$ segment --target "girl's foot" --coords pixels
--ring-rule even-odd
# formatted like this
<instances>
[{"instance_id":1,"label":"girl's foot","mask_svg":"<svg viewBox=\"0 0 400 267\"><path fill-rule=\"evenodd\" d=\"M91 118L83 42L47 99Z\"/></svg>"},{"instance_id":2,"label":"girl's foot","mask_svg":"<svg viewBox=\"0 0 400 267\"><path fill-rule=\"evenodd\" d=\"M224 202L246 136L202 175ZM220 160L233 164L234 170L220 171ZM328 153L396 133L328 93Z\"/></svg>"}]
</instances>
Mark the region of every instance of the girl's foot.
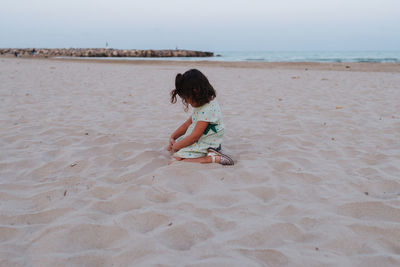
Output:
<instances>
[{"instance_id":1,"label":"girl's foot","mask_svg":"<svg viewBox=\"0 0 400 267\"><path fill-rule=\"evenodd\" d=\"M211 157L212 163L218 163L222 165L234 165L234 161L228 156L212 148L210 148L208 149L208 153L207 155Z\"/></svg>"}]
</instances>

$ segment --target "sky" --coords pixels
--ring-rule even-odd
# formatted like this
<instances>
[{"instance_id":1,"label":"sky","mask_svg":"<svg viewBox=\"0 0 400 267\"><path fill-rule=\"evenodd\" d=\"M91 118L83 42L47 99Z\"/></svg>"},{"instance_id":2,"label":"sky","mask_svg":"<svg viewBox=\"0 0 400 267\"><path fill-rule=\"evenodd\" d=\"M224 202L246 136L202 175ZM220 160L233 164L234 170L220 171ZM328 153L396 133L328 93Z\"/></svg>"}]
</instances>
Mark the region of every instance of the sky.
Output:
<instances>
[{"instance_id":1,"label":"sky","mask_svg":"<svg viewBox=\"0 0 400 267\"><path fill-rule=\"evenodd\" d=\"M148 0L144 1L134 0L1 0L0 19L0 47L105 47L106 41L111 48L130 49L173 49L177 48L210 51L338 51L400 50L400 0L245 0L241 1L229 0Z\"/></svg>"}]
</instances>

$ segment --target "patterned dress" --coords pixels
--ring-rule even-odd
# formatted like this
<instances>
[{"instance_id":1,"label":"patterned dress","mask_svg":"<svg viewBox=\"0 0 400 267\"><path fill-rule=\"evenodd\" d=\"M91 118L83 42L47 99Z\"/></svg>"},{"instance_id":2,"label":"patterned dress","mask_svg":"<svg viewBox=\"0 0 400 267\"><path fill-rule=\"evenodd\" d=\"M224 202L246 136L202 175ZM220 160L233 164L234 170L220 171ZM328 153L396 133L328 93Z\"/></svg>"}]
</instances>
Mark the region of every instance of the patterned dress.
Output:
<instances>
[{"instance_id":1,"label":"patterned dress","mask_svg":"<svg viewBox=\"0 0 400 267\"><path fill-rule=\"evenodd\" d=\"M217 148L221 145L223 137L224 131L224 125L222 119L222 115L220 107L216 99L215 99L202 106L193 109L192 118L192 124L188 128L185 134L177 139L176 141L179 141L191 134L196 125L197 121L205 121L210 123L198 141L191 145L183 148L176 152L174 156L182 158L197 158L206 156L208 152L207 149L210 147Z\"/></svg>"}]
</instances>

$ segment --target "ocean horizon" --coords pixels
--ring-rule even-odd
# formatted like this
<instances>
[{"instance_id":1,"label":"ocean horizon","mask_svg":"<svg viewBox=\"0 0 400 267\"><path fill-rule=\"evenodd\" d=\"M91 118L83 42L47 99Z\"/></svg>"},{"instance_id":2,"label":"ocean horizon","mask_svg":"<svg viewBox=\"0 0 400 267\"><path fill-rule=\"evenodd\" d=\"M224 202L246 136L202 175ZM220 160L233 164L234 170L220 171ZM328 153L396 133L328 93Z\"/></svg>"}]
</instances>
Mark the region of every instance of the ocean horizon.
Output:
<instances>
[{"instance_id":1,"label":"ocean horizon","mask_svg":"<svg viewBox=\"0 0 400 267\"><path fill-rule=\"evenodd\" d=\"M109 58L96 58L90 57L90 59L109 60L115 59L122 60L159 60L163 61L167 60L182 61L217 61L240 62L322 62L330 63L335 62L365 62L388 63L400 63L400 51L209 51L214 53L213 57L172 57L161 58L139 57Z\"/></svg>"}]
</instances>

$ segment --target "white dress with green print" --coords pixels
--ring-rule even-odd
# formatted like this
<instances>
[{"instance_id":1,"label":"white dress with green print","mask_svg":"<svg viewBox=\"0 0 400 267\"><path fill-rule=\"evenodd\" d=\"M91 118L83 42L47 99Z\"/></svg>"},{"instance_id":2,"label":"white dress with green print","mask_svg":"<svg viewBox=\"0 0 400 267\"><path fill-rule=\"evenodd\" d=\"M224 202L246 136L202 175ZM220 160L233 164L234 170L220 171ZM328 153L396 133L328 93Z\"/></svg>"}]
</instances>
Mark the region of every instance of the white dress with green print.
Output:
<instances>
[{"instance_id":1,"label":"white dress with green print","mask_svg":"<svg viewBox=\"0 0 400 267\"><path fill-rule=\"evenodd\" d=\"M206 130L197 142L189 146L185 147L174 153L174 156L182 158L197 158L206 156L208 152L208 147L217 148L221 145L223 137L224 131L224 125L222 119L222 115L220 107L216 99L215 99L202 106L193 109L192 118L192 124L188 128L185 134L177 139L176 141L182 140L182 139L191 134L196 125L197 121L205 121L210 123Z\"/></svg>"}]
</instances>

